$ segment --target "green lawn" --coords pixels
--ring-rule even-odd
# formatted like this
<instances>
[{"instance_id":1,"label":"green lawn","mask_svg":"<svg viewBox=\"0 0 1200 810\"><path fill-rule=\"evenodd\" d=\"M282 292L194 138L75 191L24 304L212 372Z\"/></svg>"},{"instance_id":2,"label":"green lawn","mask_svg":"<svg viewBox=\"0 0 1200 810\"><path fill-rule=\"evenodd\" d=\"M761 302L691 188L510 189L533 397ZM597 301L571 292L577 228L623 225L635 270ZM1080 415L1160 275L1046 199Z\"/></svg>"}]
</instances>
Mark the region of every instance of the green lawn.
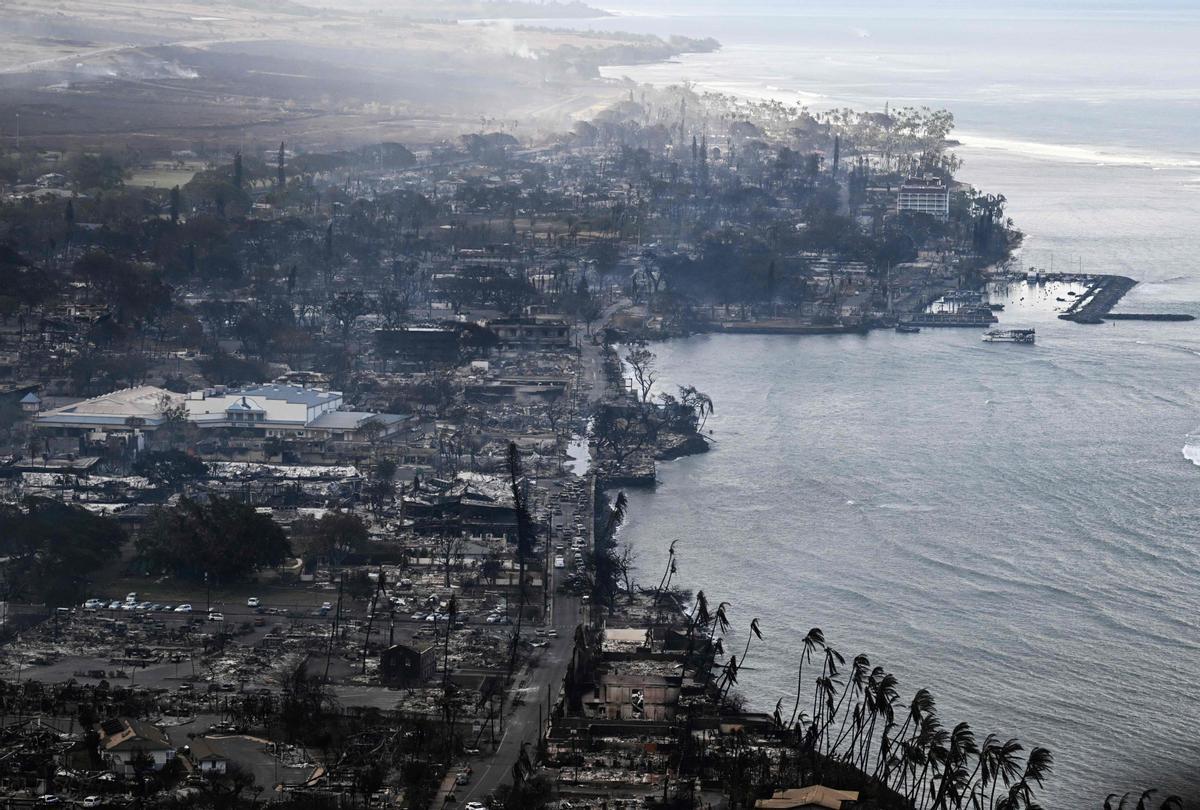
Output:
<instances>
[{"instance_id":1,"label":"green lawn","mask_svg":"<svg viewBox=\"0 0 1200 810\"><path fill-rule=\"evenodd\" d=\"M182 186L186 185L203 166L196 164L186 164L181 168L173 164L159 164L152 168L135 170L126 182L126 186L139 187L152 187L169 189L177 185Z\"/></svg>"}]
</instances>

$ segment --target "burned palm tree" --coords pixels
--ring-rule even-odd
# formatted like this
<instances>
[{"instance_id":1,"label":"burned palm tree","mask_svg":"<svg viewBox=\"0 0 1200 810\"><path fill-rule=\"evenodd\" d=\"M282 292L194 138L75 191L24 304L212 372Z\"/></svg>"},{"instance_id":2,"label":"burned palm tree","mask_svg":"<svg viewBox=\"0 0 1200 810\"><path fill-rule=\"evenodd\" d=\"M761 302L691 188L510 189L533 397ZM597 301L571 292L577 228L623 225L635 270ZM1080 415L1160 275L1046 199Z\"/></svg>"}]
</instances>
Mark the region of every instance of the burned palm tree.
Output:
<instances>
[{"instance_id":1,"label":"burned palm tree","mask_svg":"<svg viewBox=\"0 0 1200 810\"><path fill-rule=\"evenodd\" d=\"M720 712L730 688L737 683L737 677L739 668L736 655L731 655L722 669L722 673L717 682L718 696L717 707Z\"/></svg>"},{"instance_id":2,"label":"burned palm tree","mask_svg":"<svg viewBox=\"0 0 1200 810\"><path fill-rule=\"evenodd\" d=\"M730 630L731 625L727 617L728 602L722 601L717 607L712 620L708 641L709 651L706 655L710 668L715 658L723 653L723 645L720 639L716 639L716 643L720 648L714 647L714 640L718 632L724 635Z\"/></svg>"},{"instance_id":3,"label":"burned palm tree","mask_svg":"<svg viewBox=\"0 0 1200 810\"><path fill-rule=\"evenodd\" d=\"M518 450L515 442L510 442L508 450L508 469L510 480L510 487L517 519L517 548L519 583L518 616L511 642L508 673L510 679L515 669L519 642L526 604L526 564L534 542L534 531L532 519L522 485L523 479Z\"/></svg>"},{"instance_id":4,"label":"burned palm tree","mask_svg":"<svg viewBox=\"0 0 1200 810\"><path fill-rule=\"evenodd\" d=\"M696 629L707 627L711 619L708 609L708 602L704 590L699 590L696 595L695 603L687 621L688 643L684 660L685 664L691 660L695 647Z\"/></svg>"},{"instance_id":5,"label":"burned palm tree","mask_svg":"<svg viewBox=\"0 0 1200 810\"><path fill-rule=\"evenodd\" d=\"M668 558L664 572L655 591L653 607L655 612L655 622L657 623L659 616L659 608L662 596L665 590L669 588L670 580L677 571L676 562L676 553L675 549L676 545L679 542L677 538L671 542L668 551Z\"/></svg>"},{"instance_id":6,"label":"burned palm tree","mask_svg":"<svg viewBox=\"0 0 1200 810\"><path fill-rule=\"evenodd\" d=\"M744 667L746 658L752 639L756 637L761 641L763 638L759 625L759 618L753 618L750 625L750 630L744 650L742 658L742 666Z\"/></svg>"}]
</instances>

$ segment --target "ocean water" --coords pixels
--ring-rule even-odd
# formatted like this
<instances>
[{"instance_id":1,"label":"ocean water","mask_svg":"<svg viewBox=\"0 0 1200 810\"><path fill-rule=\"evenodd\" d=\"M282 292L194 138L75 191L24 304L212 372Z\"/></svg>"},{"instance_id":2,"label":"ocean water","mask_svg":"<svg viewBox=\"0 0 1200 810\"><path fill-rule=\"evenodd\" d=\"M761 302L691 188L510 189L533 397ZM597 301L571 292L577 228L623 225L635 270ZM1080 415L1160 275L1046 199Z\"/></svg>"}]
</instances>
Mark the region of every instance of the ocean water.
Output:
<instances>
[{"instance_id":1,"label":"ocean water","mask_svg":"<svg viewBox=\"0 0 1200 810\"><path fill-rule=\"evenodd\" d=\"M715 399L713 453L662 465L658 491L632 493L628 535L640 550L644 581L656 581L670 540L680 538L680 582L731 603L738 648L753 617L760 618L767 641L753 645L741 685L761 711L792 694L800 637L814 625L847 657L861 651L900 676L906 698L923 685L935 691L945 720L1052 748L1057 761L1042 801L1049 808L1099 807L1108 792L1160 787L1200 799L1200 697L1200 468L1200 324L1129 323L1084 327L1054 318L1061 290L1014 287L1001 323L1039 329L1035 347L983 344L973 330L810 338L701 336L657 346L664 385L695 384ZM862 2L609 1L621 18L579 22L582 26L717 37L726 47L666 64L611 68L608 75L658 83L692 80L703 88L804 103L815 109L911 104L949 107L957 115L964 179L1008 199L1010 213L1027 235L1021 263L1126 274L1140 281L1121 309L1200 313L1200 7L1195 2Z\"/></svg>"}]
</instances>

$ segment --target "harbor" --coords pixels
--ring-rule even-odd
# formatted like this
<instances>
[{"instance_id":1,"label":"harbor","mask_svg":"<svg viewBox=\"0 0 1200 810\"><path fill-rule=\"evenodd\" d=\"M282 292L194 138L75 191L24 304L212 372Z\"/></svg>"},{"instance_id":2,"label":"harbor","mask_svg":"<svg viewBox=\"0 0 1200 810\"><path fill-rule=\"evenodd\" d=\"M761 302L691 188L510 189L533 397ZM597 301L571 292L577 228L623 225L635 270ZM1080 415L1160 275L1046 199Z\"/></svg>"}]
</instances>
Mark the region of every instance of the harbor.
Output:
<instances>
[{"instance_id":1,"label":"harbor","mask_svg":"<svg viewBox=\"0 0 1200 810\"><path fill-rule=\"evenodd\" d=\"M1113 275L1088 276L1088 290L1078 298L1058 318L1083 324L1102 324L1110 312L1138 282L1128 277ZM1052 277L1046 280L1079 281L1076 276L1060 278Z\"/></svg>"}]
</instances>

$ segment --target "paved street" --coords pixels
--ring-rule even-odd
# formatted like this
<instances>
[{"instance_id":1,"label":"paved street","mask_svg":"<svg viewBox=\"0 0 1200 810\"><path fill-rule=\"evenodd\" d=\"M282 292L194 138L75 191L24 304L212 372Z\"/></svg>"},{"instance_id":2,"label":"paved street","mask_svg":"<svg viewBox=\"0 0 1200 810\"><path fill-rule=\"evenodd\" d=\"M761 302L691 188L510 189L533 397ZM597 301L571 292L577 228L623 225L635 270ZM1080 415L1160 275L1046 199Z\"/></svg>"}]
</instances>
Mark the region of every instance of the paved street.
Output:
<instances>
[{"instance_id":1,"label":"paved street","mask_svg":"<svg viewBox=\"0 0 1200 810\"><path fill-rule=\"evenodd\" d=\"M550 621L546 628L552 627L558 632L558 638L547 638L548 645L540 650L537 667L526 670L526 680L518 682L507 697L504 730L496 753L491 756L481 755L470 762L474 772L470 783L457 789L454 794L460 806L467 801L481 801L501 785L512 781L512 767L517 762L522 746L527 743L531 749L536 747L539 733L538 721L547 717L548 709L556 703L571 655L575 630L582 618L580 598L557 593L560 582L572 569L552 569L552 596ZM564 543L564 536L574 535L575 503L565 502L562 506L562 516L554 515L551 545ZM591 540L590 498L584 501L583 516L586 529L585 538ZM534 633L539 626L527 626L529 633ZM513 709L514 699L520 704Z\"/></svg>"}]
</instances>

